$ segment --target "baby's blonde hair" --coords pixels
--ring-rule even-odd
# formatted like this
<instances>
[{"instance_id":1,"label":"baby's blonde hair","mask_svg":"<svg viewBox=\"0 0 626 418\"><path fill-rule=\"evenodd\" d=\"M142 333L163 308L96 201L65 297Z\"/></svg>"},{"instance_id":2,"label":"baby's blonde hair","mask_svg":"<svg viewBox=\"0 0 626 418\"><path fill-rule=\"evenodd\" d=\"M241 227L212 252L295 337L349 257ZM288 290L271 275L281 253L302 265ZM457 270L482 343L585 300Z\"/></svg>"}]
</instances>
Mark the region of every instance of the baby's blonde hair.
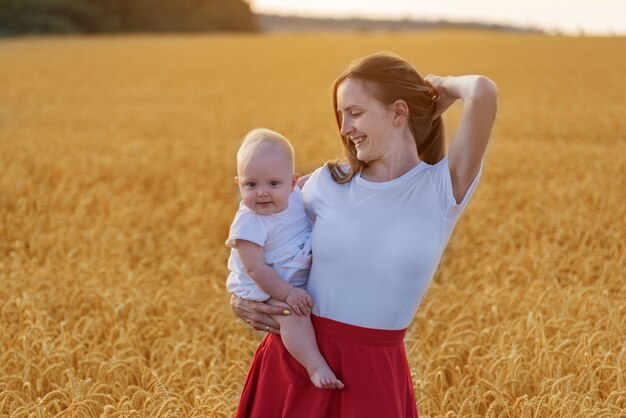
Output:
<instances>
[{"instance_id":1,"label":"baby's blonde hair","mask_svg":"<svg viewBox=\"0 0 626 418\"><path fill-rule=\"evenodd\" d=\"M285 153L290 163L292 172L295 170L295 159L293 147L285 137L278 133L269 129L263 128L252 129L245 137L237 153L237 169L240 174L243 169L259 151L269 148L275 148Z\"/></svg>"}]
</instances>

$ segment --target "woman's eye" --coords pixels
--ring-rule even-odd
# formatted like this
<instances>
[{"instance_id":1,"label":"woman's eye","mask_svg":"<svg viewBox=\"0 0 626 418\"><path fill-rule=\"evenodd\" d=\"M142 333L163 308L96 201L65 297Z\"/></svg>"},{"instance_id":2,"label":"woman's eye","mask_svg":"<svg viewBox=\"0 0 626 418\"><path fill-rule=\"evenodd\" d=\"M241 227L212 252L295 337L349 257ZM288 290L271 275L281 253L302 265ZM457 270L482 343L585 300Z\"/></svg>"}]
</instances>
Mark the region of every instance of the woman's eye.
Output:
<instances>
[{"instance_id":1,"label":"woman's eye","mask_svg":"<svg viewBox=\"0 0 626 418\"><path fill-rule=\"evenodd\" d=\"M358 112L356 113L351 113L351 117L355 118L361 115L362 113L363 112Z\"/></svg>"}]
</instances>

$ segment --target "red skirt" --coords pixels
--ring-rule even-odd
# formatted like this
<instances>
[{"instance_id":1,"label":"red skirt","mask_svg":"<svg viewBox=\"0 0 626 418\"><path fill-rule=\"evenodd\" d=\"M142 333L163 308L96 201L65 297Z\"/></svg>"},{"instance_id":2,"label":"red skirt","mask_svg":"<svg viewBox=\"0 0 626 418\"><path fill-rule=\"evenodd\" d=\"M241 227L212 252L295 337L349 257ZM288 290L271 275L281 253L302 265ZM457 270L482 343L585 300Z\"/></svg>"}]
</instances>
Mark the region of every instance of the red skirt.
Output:
<instances>
[{"instance_id":1,"label":"red skirt","mask_svg":"<svg viewBox=\"0 0 626 418\"><path fill-rule=\"evenodd\" d=\"M306 370L286 350L279 335L269 334L264 338L256 352L246 379L238 408L235 417L240 418L407 418L418 418L412 383L403 340L406 330L383 330L359 327L311 315L319 348L332 370L345 385L343 390L317 389L310 381Z\"/></svg>"}]
</instances>

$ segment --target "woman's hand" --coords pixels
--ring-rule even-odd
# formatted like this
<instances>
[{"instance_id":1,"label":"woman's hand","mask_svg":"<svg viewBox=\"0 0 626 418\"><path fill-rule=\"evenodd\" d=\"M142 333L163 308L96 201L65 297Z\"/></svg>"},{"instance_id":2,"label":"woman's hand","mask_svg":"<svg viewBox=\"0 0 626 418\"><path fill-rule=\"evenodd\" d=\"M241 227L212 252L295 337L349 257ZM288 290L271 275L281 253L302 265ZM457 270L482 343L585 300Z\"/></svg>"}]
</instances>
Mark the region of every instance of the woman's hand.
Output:
<instances>
[{"instance_id":1,"label":"woman's hand","mask_svg":"<svg viewBox=\"0 0 626 418\"><path fill-rule=\"evenodd\" d=\"M306 182L312 174L313 173L309 173L309 174L299 178L297 182L298 187L301 189L303 188Z\"/></svg>"},{"instance_id":2,"label":"woman's hand","mask_svg":"<svg viewBox=\"0 0 626 418\"><path fill-rule=\"evenodd\" d=\"M276 334L280 334L280 328L277 322L272 319L270 315L289 315L285 309L277 306L271 306L266 303L242 299L233 294L231 298L230 306L236 315L253 328L259 331L270 332Z\"/></svg>"},{"instance_id":3,"label":"woman's hand","mask_svg":"<svg viewBox=\"0 0 626 418\"><path fill-rule=\"evenodd\" d=\"M303 289L297 287L293 287L288 294L285 302L293 309L296 314L305 316L310 314L313 303L312 299L308 293Z\"/></svg>"},{"instance_id":4,"label":"woman's hand","mask_svg":"<svg viewBox=\"0 0 626 418\"><path fill-rule=\"evenodd\" d=\"M435 75L430 74L423 79L427 82L436 90L438 97L436 101L436 108L435 113L433 119L435 119L443 114L458 98L452 95L445 85L445 81L453 77L443 77Z\"/></svg>"}]
</instances>

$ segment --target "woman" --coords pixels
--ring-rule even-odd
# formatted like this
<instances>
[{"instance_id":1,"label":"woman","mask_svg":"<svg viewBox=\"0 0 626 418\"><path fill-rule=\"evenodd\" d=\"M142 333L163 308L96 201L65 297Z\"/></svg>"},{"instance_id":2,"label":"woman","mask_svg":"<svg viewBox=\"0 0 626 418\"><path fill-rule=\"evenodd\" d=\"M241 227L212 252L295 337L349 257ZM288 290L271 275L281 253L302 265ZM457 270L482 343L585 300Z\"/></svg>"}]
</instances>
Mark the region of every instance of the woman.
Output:
<instances>
[{"instance_id":1,"label":"woman","mask_svg":"<svg viewBox=\"0 0 626 418\"><path fill-rule=\"evenodd\" d=\"M343 418L390 417L418 417L413 388L403 343L403 337L435 272L453 228L475 189L482 170L482 161L496 116L497 92L495 84L484 76L441 77L431 75L423 79L408 62L392 54L378 53L355 61L333 84L333 102L347 163L327 163L302 181L305 206L315 222L313 232L313 262L307 288L315 303L312 318L320 350L345 387L341 390L320 390L309 384L306 371L287 354L277 334L278 326L267 314L281 314L281 309L232 297L231 305L236 314L256 329L270 331L257 350L246 381L236 417L339 417ZM462 117L447 156L441 114L458 98L464 102Z\"/></svg>"}]
</instances>

